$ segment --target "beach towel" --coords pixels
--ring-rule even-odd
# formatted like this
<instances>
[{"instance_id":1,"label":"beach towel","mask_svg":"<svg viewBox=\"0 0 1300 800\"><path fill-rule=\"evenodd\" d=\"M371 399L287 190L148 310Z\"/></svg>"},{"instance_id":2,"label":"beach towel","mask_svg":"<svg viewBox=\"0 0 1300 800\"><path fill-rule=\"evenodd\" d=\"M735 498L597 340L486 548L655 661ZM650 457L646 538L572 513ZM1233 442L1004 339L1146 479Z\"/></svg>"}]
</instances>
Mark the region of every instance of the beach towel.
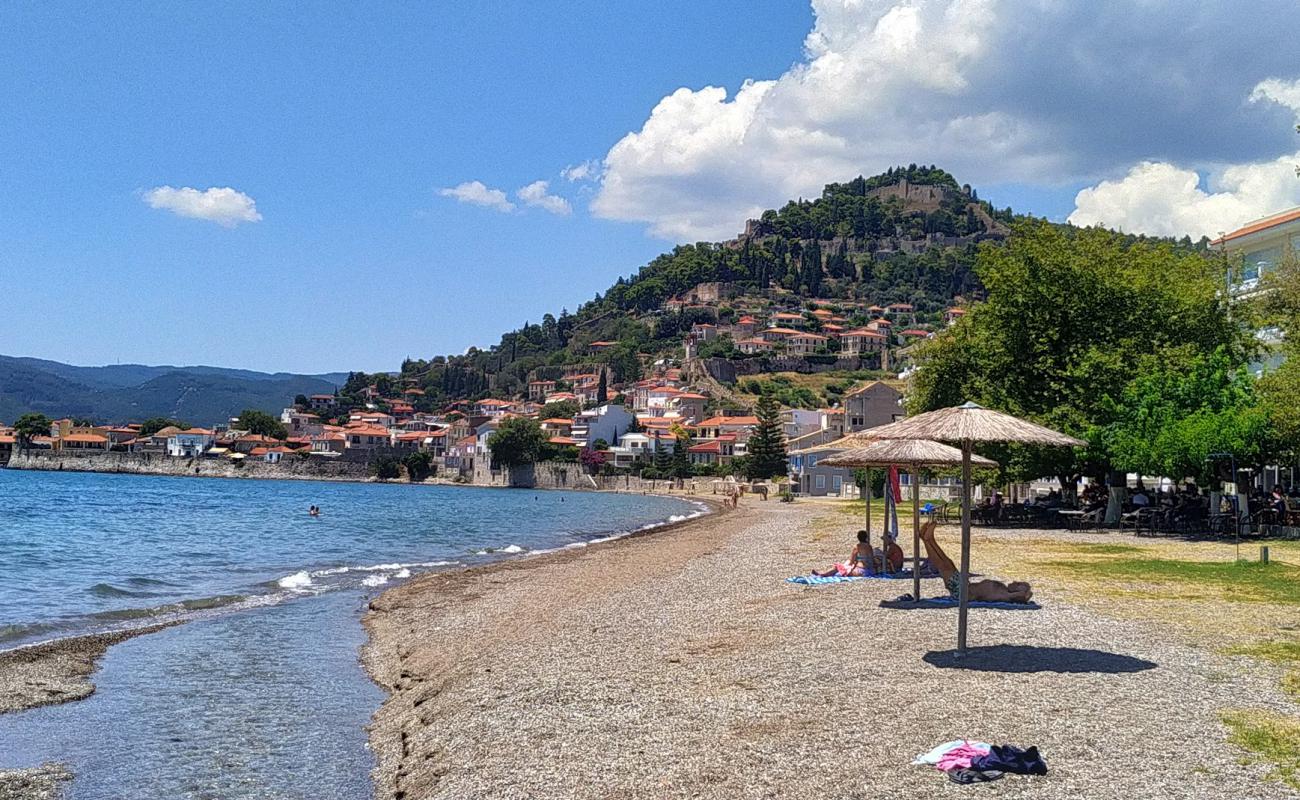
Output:
<instances>
[{"instance_id":1,"label":"beach towel","mask_svg":"<svg viewBox=\"0 0 1300 800\"><path fill-rule=\"evenodd\" d=\"M978 745L964 742L957 747L947 751L939 758L935 765L936 769L947 772L958 769L969 769L972 765L972 761L978 758L987 756L992 748L986 745Z\"/></svg>"},{"instance_id":2,"label":"beach towel","mask_svg":"<svg viewBox=\"0 0 1300 800\"><path fill-rule=\"evenodd\" d=\"M928 752L917 756L913 761L913 765L936 765L944 755L962 746L971 746L981 749L984 754L991 751L992 745L982 742L972 742L964 739L946 742L937 746Z\"/></svg>"},{"instance_id":3,"label":"beach towel","mask_svg":"<svg viewBox=\"0 0 1300 800\"><path fill-rule=\"evenodd\" d=\"M787 582L806 585L818 585L863 580L911 580L913 576L911 569L904 569L900 571L886 574L877 574L862 576L828 576L824 577L812 575L788 577ZM920 577L925 578L936 578L940 577L936 570L923 568Z\"/></svg>"},{"instance_id":4,"label":"beach towel","mask_svg":"<svg viewBox=\"0 0 1300 800\"><path fill-rule=\"evenodd\" d=\"M919 601L915 600L909 595L904 595L894 600L881 601L879 605L883 608L911 610L909 609L937 609L956 608L958 604L958 599L947 596L923 599ZM1038 610L1042 607L1036 602L1032 601L1024 603L969 601L968 608L985 608L1011 610Z\"/></svg>"}]
</instances>

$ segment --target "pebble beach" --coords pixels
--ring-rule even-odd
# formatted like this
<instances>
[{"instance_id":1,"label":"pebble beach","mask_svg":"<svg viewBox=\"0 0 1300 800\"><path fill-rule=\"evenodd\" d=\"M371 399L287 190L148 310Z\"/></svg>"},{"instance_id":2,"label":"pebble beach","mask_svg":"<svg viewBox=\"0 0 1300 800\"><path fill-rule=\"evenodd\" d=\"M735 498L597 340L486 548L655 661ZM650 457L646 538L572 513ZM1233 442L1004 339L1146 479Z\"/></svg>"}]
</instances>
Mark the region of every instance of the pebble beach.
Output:
<instances>
[{"instance_id":1,"label":"pebble beach","mask_svg":"<svg viewBox=\"0 0 1300 800\"><path fill-rule=\"evenodd\" d=\"M1265 664L1242 664L1150 624L1111 617L1069 602L1050 585L1035 583L1039 611L971 610L970 655L954 659L955 610L883 610L878 603L910 590L910 581L870 581L808 588L784 580L844 558L856 524L820 504L747 501L741 508L609 544L419 578L375 598L364 621L371 637L362 660L389 697L373 720L369 738L377 758L376 797L388 800L435 798L774 798L813 794L826 798L951 797L957 791L993 791L1001 798L1279 798L1297 795L1229 742L1219 714L1238 707L1288 712L1295 705L1279 688L1280 671ZM910 765L916 755L955 738L1038 746L1051 769L1045 778L1009 776L989 789L959 789L932 768ZM945 526L938 540L955 553L956 530ZM926 594L940 594L939 580L928 580Z\"/></svg>"}]
</instances>

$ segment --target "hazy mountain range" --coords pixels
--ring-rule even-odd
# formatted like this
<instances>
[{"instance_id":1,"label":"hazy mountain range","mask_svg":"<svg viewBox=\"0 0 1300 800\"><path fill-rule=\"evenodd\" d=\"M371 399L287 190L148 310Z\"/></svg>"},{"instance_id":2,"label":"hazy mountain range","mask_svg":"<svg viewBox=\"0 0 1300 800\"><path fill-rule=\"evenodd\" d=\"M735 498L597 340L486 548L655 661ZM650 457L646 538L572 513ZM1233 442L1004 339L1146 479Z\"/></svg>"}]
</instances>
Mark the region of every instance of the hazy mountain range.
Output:
<instances>
[{"instance_id":1,"label":"hazy mountain range","mask_svg":"<svg viewBox=\"0 0 1300 800\"><path fill-rule=\"evenodd\" d=\"M230 417L249 407L276 414L299 394L330 393L347 379L347 373L305 374L273 373L205 366L157 366L130 364L89 367L33 358L0 356L0 421L11 422L22 413L37 412L54 417L82 417L105 423L123 423L163 415L198 425L208 425Z\"/></svg>"}]
</instances>

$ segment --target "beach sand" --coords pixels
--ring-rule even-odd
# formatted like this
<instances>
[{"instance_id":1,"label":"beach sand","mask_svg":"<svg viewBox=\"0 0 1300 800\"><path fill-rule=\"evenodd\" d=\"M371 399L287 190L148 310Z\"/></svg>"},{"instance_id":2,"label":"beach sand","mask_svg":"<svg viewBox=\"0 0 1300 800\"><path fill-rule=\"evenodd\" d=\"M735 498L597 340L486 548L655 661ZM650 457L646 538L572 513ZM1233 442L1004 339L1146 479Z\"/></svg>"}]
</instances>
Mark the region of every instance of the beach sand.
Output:
<instances>
[{"instance_id":1,"label":"beach sand","mask_svg":"<svg viewBox=\"0 0 1300 800\"><path fill-rule=\"evenodd\" d=\"M371 638L362 660L390 697L372 720L377 798L774 798L813 795L826 798L949 797L960 791L991 792L1002 798L1264 798L1296 796L1226 740L1220 712L1245 706L1292 714L1295 707L1279 688L1280 667L1246 667L1158 626L1073 605L1048 584L1035 587L1042 611L971 611L971 655L954 661L955 610L882 610L877 604L911 589L910 581L872 581L817 587L789 585L784 579L846 556L856 521L822 504L749 501L740 509L606 545L419 578L376 597L365 619ZM1046 778L1008 777L990 789L956 789L941 773L909 762L938 743L961 737L1040 748L1052 771ZM954 530L945 527L938 539L956 553ZM928 580L926 594L940 594L939 580Z\"/></svg>"}]
</instances>

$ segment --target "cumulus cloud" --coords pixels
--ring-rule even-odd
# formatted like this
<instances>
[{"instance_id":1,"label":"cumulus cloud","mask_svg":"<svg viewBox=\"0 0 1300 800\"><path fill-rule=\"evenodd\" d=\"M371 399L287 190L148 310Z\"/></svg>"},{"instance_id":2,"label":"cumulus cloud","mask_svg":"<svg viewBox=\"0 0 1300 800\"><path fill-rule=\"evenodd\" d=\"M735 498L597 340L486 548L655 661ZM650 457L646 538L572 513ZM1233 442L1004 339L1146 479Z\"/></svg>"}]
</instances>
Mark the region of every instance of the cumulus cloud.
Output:
<instances>
[{"instance_id":1,"label":"cumulus cloud","mask_svg":"<svg viewBox=\"0 0 1300 800\"><path fill-rule=\"evenodd\" d=\"M515 205L507 199L506 193L502 190L490 188L480 181L476 180L462 183L454 187L439 189L440 196L452 198L460 202L494 209L503 212L509 212L515 210Z\"/></svg>"},{"instance_id":2,"label":"cumulus cloud","mask_svg":"<svg viewBox=\"0 0 1300 800\"><path fill-rule=\"evenodd\" d=\"M1267 162L1230 166L1214 174L1208 182L1210 190L1203 189L1198 172L1167 163L1145 162L1133 167L1123 179L1103 182L1079 192L1068 221L1077 225L1100 225L1129 232L1171 236L1214 237L1220 232L1231 231L1249 221L1300 204L1300 182L1297 178L1294 165L1300 157L1298 153Z\"/></svg>"},{"instance_id":3,"label":"cumulus cloud","mask_svg":"<svg viewBox=\"0 0 1300 800\"><path fill-rule=\"evenodd\" d=\"M1167 0L1108 6L1039 0L813 0L815 26L805 39L803 59L779 76L757 76L730 93L726 87L680 88L661 98L639 129L628 134L608 150L592 211L603 218L646 223L653 234L678 241L734 235L746 217L791 197L817 195L823 184L912 162L939 164L965 182L1059 186L1116 174L1147 161L1196 166L1266 162L1292 146L1275 104L1290 96L1285 81L1264 87L1262 79L1294 70L1288 37L1300 22L1300 5L1280 0L1265 0L1247 7L1224 0L1196 4ZM1256 86L1273 103L1245 102Z\"/></svg>"},{"instance_id":4,"label":"cumulus cloud","mask_svg":"<svg viewBox=\"0 0 1300 800\"><path fill-rule=\"evenodd\" d=\"M516 193L516 197L526 205L540 208L550 213L560 215L569 215L572 210L570 203L565 198L549 193L549 183L544 180L538 180L519 189Z\"/></svg>"},{"instance_id":5,"label":"cumulus cloud","mask_svg":"<svg viewBox=\"0 0 1300 800\"><path fill-rule=\"evenodd\" d=\"M203 190L187 187L176 188L169 186L160 186L143 192L143 199L151 208L168 210L179 216L211 221L230 229L244 222L257 222L262 220L262 216L257 210L253 198L230 187L213 187Z\"/></svg>"},{"instance_id":6,"label":"cumulus cloud","mask_svg":"<svg viewBox=\"0 0 1300 800\"><path fill-rule=\"evenodd\" d=\"M577 182L595 179L599 177L600 167L600 163L594 159L589 159L578 164L568 166L561 170L561 177L570 182Z\"/></svg>"},{"instance_id":7,"label":"cumulus cloud","mask_svg":"<svg viewBox=\"0 0 1300 800\"><path fill-rule=\"evenodd\" d=\"M1144 162L1133 167L1122 179L1105 181L1079 192L1068 221L1078 225L1102 225L1131 232L1175 236L1190 235L1197 238L1233 230L1251 220L1300 204L1300 178L1296 175L1300 152L1269 160L1217 167L1203 183L1197 171L1165 162ZM1300 82L1269 78L1256 85L1247 98L1252 103L1271 102L1289 109L1300 119Z\"/></svg>"}]
</instances>

